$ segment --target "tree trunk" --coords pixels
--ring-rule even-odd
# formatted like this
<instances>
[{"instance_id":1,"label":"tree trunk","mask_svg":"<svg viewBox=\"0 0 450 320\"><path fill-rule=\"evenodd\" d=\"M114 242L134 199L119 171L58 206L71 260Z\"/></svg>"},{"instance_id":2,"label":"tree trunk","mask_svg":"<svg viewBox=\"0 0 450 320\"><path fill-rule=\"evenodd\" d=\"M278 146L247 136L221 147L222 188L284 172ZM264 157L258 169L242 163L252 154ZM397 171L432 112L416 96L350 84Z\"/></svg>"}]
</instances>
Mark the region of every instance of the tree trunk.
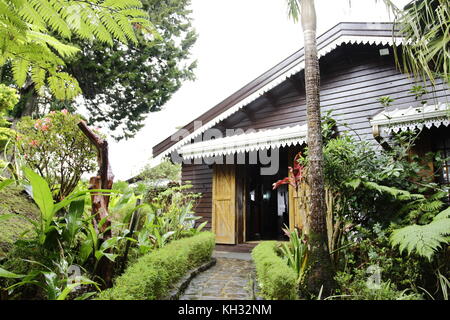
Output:
<instances>
[{"instance_id":1,"label":"tree trunk","mask_svg":"<svg viewBox=\"0 0 450 320\"><path fill-rule=\"evenodd\" d=\"M314 0L301 0L301 19L304 35L305 67L305 82L308 134L307 138L308 144L308 156L309 160L308 181L310 188L310 213L308 217L309 233L308 237L309 241L309 274L306 281L307 289L312 293L317 295L323 285L324 294L330 294L333 286L333 272L327 242L326 216L325 193L323 170L323 147L321 126L320 103L319 89L320 83L320 78L319 65L317 53L316 34L316 15L315 11Z\"/></svg>"},{"instance_id":2,"label":"tree trunk","mask_svg":"<svg viewBox=\"0 0 450 320\"><path fill-rule=\"evenodd\" d=\"M33 112L37 111L38 105L38 95L32 82L28 82L24 87L19 90L20 95L21 99L18 104L20 107L14 116L17 120L25 116L32 116Z\"/></svg>"},{"instance_id":3,"label":"tree trunk","mask_svg":"<svg viewBox=\"0 0 450 320\"><path fill-rule=\"evenodd\" d=\"M109 163L108 149L108 145L107 141L98 136L91 130L89 128L84 121L80 121L78 125L80 129L97 149L98 151L98 158L99 170L96 176L90 178L90 189L96 190L97 189L109 190L112 188L114 176ZM111 222L108 211L110 196L108 195L96 193L91 193L92 207L92 214L94 217L94 224L97 230L101 235L101 241L105 241L112 237ZM103 255L98 264L97 274L104 280L104 288L108 288L112 286L112 279L114 271L114 264ZM102 227L98 228L99 222L104 220Z\"/></svg>"}]
</instances>

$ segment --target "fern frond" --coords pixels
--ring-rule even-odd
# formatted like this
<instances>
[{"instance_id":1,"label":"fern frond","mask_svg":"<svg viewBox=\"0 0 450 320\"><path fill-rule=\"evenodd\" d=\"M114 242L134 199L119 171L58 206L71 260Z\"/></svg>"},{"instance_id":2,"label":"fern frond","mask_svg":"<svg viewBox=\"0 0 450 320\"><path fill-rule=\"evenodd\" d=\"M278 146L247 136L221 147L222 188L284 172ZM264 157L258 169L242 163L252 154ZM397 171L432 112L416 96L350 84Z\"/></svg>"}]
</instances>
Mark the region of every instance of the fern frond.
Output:
<instances>
[{"instance_id":1,"label":"fern frond","mask_svg":"<svg viewBox=\"0 0 450 320\"><path fill-rule=\"evenodd\" d=\"M48 85L50 89L53 93L56 98L60 100L68 100L74 98L82 92L80 88L77 80L68 74L64 72L59 72L47 78Z\"/></svg>"},{"instance_id":2,"label":"fern frond","mask_svg":"<svg viewBox=\"0 0 450 320\"><path fill-rule=\"evenodd\" d=\"M399 246L400 252L407 250L408 254L415 253L430 260L436 251L441 248L443 244L449 244L450 242L450 216L450 208L443 211L434 218L432 222L426 225L416 225L416 224L399 229L393 231L390 239L392 246Z\"/></svg>"},{"instance_id":3,"label":"fern frond","mask_svg":"<svg viewBox=\"0 0 450 320\"><path fill-rule=\"evenodd\" d=\"M444 203L442 201L438 200L433 200L435 201L425 201L420 205L420 209L423 211L428 212L438 211L439 210L443 207Z\"/></svg>"},{"instance_id":4,"label":"fern frond","mask_svg":"<svg viewBox=\"0 0 450 320\"><path fill-rule=\"evenodd\" d=\"M80 16L84 23L83 25L86 27L89 26L90 31L95 37L97 39L102 42L107 43L110 45L113 45L113 39L111 35L105 27L96 13L91 8L87 8L82 11Z\"/></svg>"},{"instance_id":5,"label":"fern frond","mask_svg":"<svg viewBox=\"0 0 450 320\"><path fill-rule=\"evenodd\" d=\"M117 10L121 10L131 8L142 8L142 3L138 0L129 0L125 1L121 0L107 0L103 1L102 6Z\"/></svg>"},{"instance_id":6,"label":"fern frond","mask_svg":"<svg viewBox=\"0 0 450 320\"><path fill-rule=\"evenodd\" d=\"M137 43L137 40L133 26L131 25L128 17L122 15L117 17L117 23L121 28L122 31L128 39L134 43Z\"/></svg>"},{"instance_id":7,"label":"fern frond","mask_svg":"<svg viewBox=\"0 0 450 320\"><path fill-rule=\"evenodd\" d=\"M32 67L31 72L31 78L35 85L37 91L38 91L45 85L45 81L46 71L43 69L39 67Z\"/></svg>"},{"instance_id":8,"label":"fern frond","mask_svg":"<svg viewBox=\"0 0 450 320\"><path fill-rule=\"evenodd\" d=\"M435 216L433 220L435 221L439 221L443 219L450 219L450 207L445 210L441 212L437 215Z\"/></svg>"},{"instance_id":9,"label":"fern frond","mask_svg":"<svg viewBox=\"0 0 450 320\"><path fill-rule=\"evenodd\" d=\"M374 190L380 193L386 193L396 198L401 197L401 200L407 200L425 198L423 195L417 194L411 194L410 192L392 187L390 187L378 184L374 182L366 181L362 183L369 189Z\"/></svg>"},{"instance_id":10,"label":"fern frond","mask_svg":"<svg viewBox=\"0 0 450 320\"><path fill-rule=\"evenodd\" d=\"M27 35L30 41L39 42L47 44L54 48L57 51L59 55L66 58L69 57L73 56L81 50L77 48L76 47L64 44L55 38L47 34L45 34L40 32L30 31Z\"/></svg>"},{"instance_id":11,"label":"fern frond","mask_svg":"<svg viewBox=\"0 0 450 320\"><path fill-rule=\"evenodd\" d=\"M32 25L35 30L41 31L45 31L46 29L46 24L44 20L40 14L27 2L24 2L23 6L21 7L19 11L19 15L28 23Z\"/></svg>"},{"instance_id":12,"label":"fern frond","mask_svg":"<svg viewBox=\"0 0 450 320\"><path fill-rule=\"evenodd\" d=\"M65 21L58 11L60 7L56 1L40 0L29 0L30 5L36 10L36 12L40 14L43 20L47 23L51 30L55 31L62 36L66 38L70 38L71 34L72 34L70 29Z\"/></svg>"},{"instance_id":13,"label":"fern frond","mask_svg":"<svg viewBox=\"0 0 450 320\"><path fill-rule=\"evenodd\" d=\"M28 61L24 59L15 59L12 63L12 67L13 77L16 83L19 87L22 87L25 83L27 78L28 70L30 65L29 61Z\"/></svg>"},{"instance_id":14,"label":"fern frond","mask_svg":"<svg viewBox=\"0 0 450 320\"><path fill-rule=\"evenodd\" d=\"M124 43L128 43L128 40L124 34L121 27L111 15L103 11L99 13L99 17L101 21L105 27L108 31L110 33L120 41Z\"/></svg>"},{"instance_id":15,"label":"fern frond","mask_svg":"<svg viewBox=\"0 0 450 320\"><path fill-rule=\"evenodd\" d=\"M30 78L34 82L38 90L45 87L46 82L52 94L59 99L71 99L80 93L78 82L71 76L61 71L65 65L64 58L72 57L80 50L75 47L64 43L51 34L57 34L60 38L69 39L74 35L87 40L96 40L113 45L115 39L126 44L130 41L137 42L134 26L138 22L143 30L154 30L153 26L148 20L148 14L142 8L142 3L138 0L91 0L87 1L71 0L0 0L0 66L9 61L13 67L13 78L20 87Z\"/></svg>"}]
</instances>

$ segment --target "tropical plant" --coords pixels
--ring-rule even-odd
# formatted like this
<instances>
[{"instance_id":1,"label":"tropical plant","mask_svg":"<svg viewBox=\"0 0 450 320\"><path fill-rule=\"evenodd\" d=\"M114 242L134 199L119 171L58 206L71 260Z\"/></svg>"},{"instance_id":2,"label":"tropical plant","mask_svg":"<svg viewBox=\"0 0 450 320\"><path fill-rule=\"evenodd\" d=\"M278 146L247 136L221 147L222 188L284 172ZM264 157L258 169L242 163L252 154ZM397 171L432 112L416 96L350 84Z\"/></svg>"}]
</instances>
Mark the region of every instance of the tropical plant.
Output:
<instances>
[{"instance_id":1,"label":"tropical plant","mask_svg":"<svg viewBox=\"0 0 450 320\"><path fill-rule=\"evenodd\" d=\"M149 37L136 31L137 42L125 46L116 42L112 47L104 43L87 41L83 39L73 39L73 42L82 49L74 58L66 59L67 68L80 85L82 91L83 105L86 109L90 124L95 123L103 128L108 128L114 138L119 139L133 137L142 126L146 115L150 112L159 111L162 107L179 88L183 82L194 78L196 63L191 57L191 50L196 40L197 36L191 22L190 0L172 0L168 1L152 0L142 0L142 10L147 12L159 36ZM37 106L40 111L45 103L44 101ZM54 108L59 108L61 104L55 101ZM108 108L100 107L108 104ZM76 104L71 105L76 108Z\"/></svg>"},{"instance_id":2,"label":"tropical plant","mask_svg":"<svg viewBox=\"0 0 450 320\"><path fill-rule=\"evenodd\" d=\"M304 174L305 168L300 164L300 160L303 154L299 153L294 157L294 160L293 167L288 166L288 177L285 178L274 183L273 184L273 189L277 189L279 186L283 185L288 184L294 188L297 192L299 188L301 183L304 178Z\"/></svg>"},{"instance_id":3,"label":"tropical plant","mask_svg":"<svg viewBox=\"0 0 450 320\"><path fill-rule=\"evenodd\" d=\"M359 270L353 275L346 273L338 272L336 276L336 280L339 286L338 294L327 297L325 300L333 300L337 299L347 300L351 299L356 300L420 300L424 298L421 295L415 292L410 289L398 290L393 282L387 281L379 281L379 283L371 281L366 272L366 270Z\"/></svg>"},{"instance_id":4,"label":"tropical plant","mask_svg":"<svg viewBox=\"0 0 450 320\"><path fill-rule=\"evenodd\" d=\"M17 104L19 100L19 96L15 88L9 87L4 84L0 84L0 115L4 116L6 112L10 110Z\"/></svg>"},{"instance_id":5,"label":"tropical plant","mask_svg":"<svg viewBox=\"0 0 450 320\"><path fill-rule=\"evenodd\" d=\"M97 152L95 148L84 134L78 127L81 117L70 113L65 109L60 112L52 112L42 119L35 120L28 117L23 117L16 125L17 136L16 141L17 150L18 150L17 156L22 158L25 164L38 172L47 181L54 196L55 200L60 201L69 195L75 188L79 182L82 175L93 171L96 167L96 162Z\"/></svg>"},{"instance_id":6,"label":"tropical plant","mask_svg":"<svg viewBox=\"0 0 450 320\"><path fill-rule=\"evenodd\" d=\"M20 88L33 87L38 92L42 94L47 87L57 99L71 99L80 93L79 85L75 78L64 71L64 60L75 55L80 49L66 42L75 36L89 41L96 40L112 45L115 39L125 44L129 42L137 42L135 29L144 30L153 30L147 14L143 11L141 2L137 0L123 0L81 1L71 0L67 1L47 0L1 0L0 5L0 38L3 42L0 51L0 67L10 63L15 84Z\"/></svg>"},{"instance_id":7,"label":"tropical plant","mask_svg":"<svg viewBox=\"0 0 450 320\"><path fill-rule=\"evenodd\" d=\"M4 277L22 280L8 285L10 290L29 285L35 285L41 288L46 292L49 299L58 298L64 298L73 290L77 290L82 284L95 288L98 284L88 279L95 279L97 283L104 280L97 277L99 264L104 259L114 262L121 253L122 243L129 239L126 232L104 240L103 233L107 232L109 228L103 228L106 218L96 222L88 210L91 193L105 193L110 194L116 192L109 190L88 190L84 188L77 188L62 201L55 203L46 180L29 168L24 168L25 177L29 181L32 197L38 206L41 214L37 221L26 218L35 228L31 231L27 230L28 236L17 241L5 264L9 273L2 271ZM68 270L74 268L85 272L86 276L79 275L73 286L70 281L74 279L68 276ZM3 221L16 215L2 215ZM6 180L1 186L12 182L12 180Z\"/></svg>"},{"instance_id":8,"label":"tropical plant","mask_svg":"<svg viewBox=\"0 0 450 320\"><path fill-rule=\"evenodd\" d=\"M205 227L206 221L196 226L194 222L201 218L194 215L194 208L197 200L201 194L185 192L193 186L190 185L184 185L180 187L169 188L150 201L149 210L145 215L145 219L142 227L137 233L137 245L141 254L149 251L155 248L159 248L164 246L170 241L178 239L182 237L186 234L191 235L198 233Z\"/></svg>"},{"instance_id":9,"label":"tropical plant","mask_svg":"<svg viewBox=\"0 0 450 320\"><path fill-rule=\"evenodd\" d=\"M295 229L290 232L288 228L282 229L288 237L289 235L289 243L282 243L280 249L283 256L287 261L288 266L289 266L294 270L297 275L297 280L299 285L301 285L305 279L306 274L307 270L308 250L308 246L306 236L302 233Z\"/></svg>"},{"instance_id":10,"label":"tropical plant","mask_svg":"<svg viewBox=\"0 0 450 320\"><path fill-rule=\"evenodd\" d=\"M420 77L424 79L429 78L434 82L437 76L450 83L449 45L450 39L449 33L450 27L450 6L448 0L414 0L410 2L402 9L398 8L391 0L385 0L385 2L394 14L396 24L399 28L400 35L404 38L401 49L401 55L400 57L395 49L397 64L407 73L413 73L416 77Z\"/></svg>"},{"instance_id":11,"label":"tropical plant","mask_svg":"<svg viewBox=\"0 0 450 320\"><path fill-rule=\"evenodd\" d=\"M415 224L394 230L391 236L391 242L393 246L399 246L400 252L407 251L408 254L415 253L431 261L434 254L444 245L448 245L450 242L450 208L448 208L435 216L430 223L423 225L419 225Z\"/></svg>"}]
</instances>

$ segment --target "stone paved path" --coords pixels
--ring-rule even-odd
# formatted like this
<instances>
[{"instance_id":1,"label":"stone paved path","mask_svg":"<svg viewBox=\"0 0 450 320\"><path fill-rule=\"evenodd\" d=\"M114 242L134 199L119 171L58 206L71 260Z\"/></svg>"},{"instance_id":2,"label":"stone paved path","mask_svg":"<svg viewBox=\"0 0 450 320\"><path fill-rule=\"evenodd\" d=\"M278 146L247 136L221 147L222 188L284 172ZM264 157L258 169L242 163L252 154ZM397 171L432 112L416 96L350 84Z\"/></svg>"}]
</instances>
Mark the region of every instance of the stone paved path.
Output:
<instances>
[{"instance_id":1,"label":"stone paved path","mask_svg":"<svg viewBox=\"0 0 450 320\"><path fill-rule=\"evenodd\" d=\"M217 261L216 265L198 275L193 279L179 300L241 300L252 299L251 287L254 282L255 271L253 263L250 259L250 256L241 256L234 254L227 255L219 253L215 255Z\"/></svg>"}]
</instances>

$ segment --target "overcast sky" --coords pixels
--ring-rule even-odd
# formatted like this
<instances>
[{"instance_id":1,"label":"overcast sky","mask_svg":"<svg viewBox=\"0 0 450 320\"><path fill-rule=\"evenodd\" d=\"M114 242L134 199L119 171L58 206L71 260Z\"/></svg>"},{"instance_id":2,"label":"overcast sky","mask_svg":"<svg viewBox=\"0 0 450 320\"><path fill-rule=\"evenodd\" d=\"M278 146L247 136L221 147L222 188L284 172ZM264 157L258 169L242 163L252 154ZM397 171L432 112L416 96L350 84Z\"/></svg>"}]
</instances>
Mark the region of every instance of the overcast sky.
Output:
<instances>
[{"instance_id":1,"label":"overcast sky","mask_svg":"<svg viewBox=\"0 0 450 320\"><path fill-rule=\"evenodd\" d=\"M255 78L303 46L301 26L290 21L287 17L286 0L192 0L193 24L199 36L192 53L198 64L195 81L184 83L182 87L164 107L163 111L149 114L144 127L133 139L117 143L110 140L111 164L117 180L126 179L138 173L145 164L150 162L153 146L174 133L177 127L183 126L236 91ZM316 0L318 36L340 22L368 22L391 21L382 0ZM402 6L410 0L396 0L396 4Z\"/></svg>"}]
</instances>

